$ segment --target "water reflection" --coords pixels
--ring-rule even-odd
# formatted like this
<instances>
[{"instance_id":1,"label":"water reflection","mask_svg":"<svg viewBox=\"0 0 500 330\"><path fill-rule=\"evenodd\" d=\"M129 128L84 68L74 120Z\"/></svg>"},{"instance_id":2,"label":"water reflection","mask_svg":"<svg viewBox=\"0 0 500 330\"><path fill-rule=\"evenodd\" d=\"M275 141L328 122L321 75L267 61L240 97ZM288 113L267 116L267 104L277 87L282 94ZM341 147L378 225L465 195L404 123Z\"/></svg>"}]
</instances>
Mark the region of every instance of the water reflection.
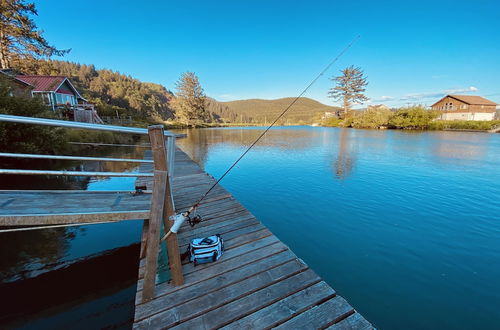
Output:
<instances>
[{"instance_id":1,"label":"water reflection","mask_svg":"<svg viewBox=\"0 0 500 330\"><path fill-rule=\"evenodd\" d=\"M9 282L34 276L33 272L41 272L49 265L54 265L65 253L68 247L69 240L73 239L75 235L73 231L65 228L56 228L52 229L48 229L32 231L3 233L0 245L0 276L3 282Z\"/></svg>"},{"instance_id":2,"label":"water reflection","mask_svg":"<svg viewBox=\"0 0 500 330\"><path fill-rule=\"evenodd\" d=\"M350 148L349 141L349 134L351 130L344 128L342 128L340 134L338 151L338 155L333 164L333 170L336 178L343 180L349 175L353 168L354 164L354 158Z\"/></svg>"},{"instance_id":3,"label":"water reflection","mask_svg":"<svg viewBox=\"0 0 500 330\"><path fill-rule=\"evenodd\" d=\"M221 128L173 130L177 133L186 133L187 137L177 141L192 158L200 164L204 163L207 157L208 149L220 145L242 147L249 146L261 135L265 128L263 127L249 127L245 128ZM313 132L301 129L301 127L276 127L269 130L253 148L277 148L281 150L303 150L311 147L315 139L322 135L320 132Z\"/></svg>"},{"instance_id":4,"label":"water reflection","mask_svg":"<svg viewBox=\"0 0 500 330\"><path fill-rule=\"evenodd\" d=\"M488 141L491 135L487 134L471 134L467 132L462 133L458 132L439 132L439 134L435 134L435 138L432 147L432 151L435 156L437 161L447 163L451 162L456 164L459 159L465 162L476 161L483 159L486 155L487 151Z\"/></svg>"},{"instance_id":5,"label":"water reflection","mask_svg":"<svg viewBox=\"0 0 500 330\"><path fill-rule=\"evenodd\" d=\"M35 276L46 271L60 267L66 260L62 260L70 254L78 255L77 251L69 253L72 242L78 236L84 236L88 228L82 226L78 227L59 228L5 233L1 233L0 246L0 274L2 283ZM117 179L123 181L130 178L93 178L86 176L54 176L32 175L1 175L0 180L0 190L88 190L91 185L99 181L105 184L106 190L113 190L113 184L107 183ZM90 161L80 163L71 161L29 160L20 161L16 159L0 158L0 168L36 169L59 170L118 172L131 171L137 167L137 163L110 162ZM117 158L143 158L144 148L80 148L76 147L75 154L96 157L103 156ZM83 246L80 250L86 250Z\"/></svg>"}]
</instances>

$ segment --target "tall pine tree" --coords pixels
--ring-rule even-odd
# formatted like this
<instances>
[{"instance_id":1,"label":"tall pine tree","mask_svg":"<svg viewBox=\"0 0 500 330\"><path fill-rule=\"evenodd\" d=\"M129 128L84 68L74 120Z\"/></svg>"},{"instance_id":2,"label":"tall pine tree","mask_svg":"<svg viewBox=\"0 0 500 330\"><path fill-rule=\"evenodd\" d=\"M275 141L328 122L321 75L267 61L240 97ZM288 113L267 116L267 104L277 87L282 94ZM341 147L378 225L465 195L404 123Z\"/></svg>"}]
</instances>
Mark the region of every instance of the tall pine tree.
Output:
<instances>
[{"instance_id":1,"label":"tall pine tree","mask_svg":"<svg viewBox=\"0 0 500 330\"><path fill-rule=\"evenodd\" d=\"M364 77L363 71L358 67L350 66L341 71L342 75L330 79L337 85L328 91L329 96L337 101L341 101L343 106L343 111L340 117L344 118L351 109L351 106L356 103L361 103L369 99L363 94L368 83L366 77Z\"/></svg>"},{"instance_id":2,"label":"tall pine tree","mask_svg":"<svg viewBox=\"0 0 500 330\"><path fill-rule=\"evenodd\" d=\"M38 29L31 16L36 16L37 12L34 3L30 3L23 0L0 0L0 65L2 69L10 68L13 60L18 59L48 58L54 55L61 56L70 51L68 50L59 50L52 46L48 42L42 35L42 31Z\"/></svg>"},{"instance_id":3,"label":"tall pine tree","mask_svg":"<svg viewBox=\"0 0 500 330\"><path fill-rule=\"evenodd\" d=\"M207 99L195 73L191 72L184 72L176 84L176 93L172 104L175 111L175 118L188 127L211 121L210 114L207 110Z\"/></svg>"}]
</instances>

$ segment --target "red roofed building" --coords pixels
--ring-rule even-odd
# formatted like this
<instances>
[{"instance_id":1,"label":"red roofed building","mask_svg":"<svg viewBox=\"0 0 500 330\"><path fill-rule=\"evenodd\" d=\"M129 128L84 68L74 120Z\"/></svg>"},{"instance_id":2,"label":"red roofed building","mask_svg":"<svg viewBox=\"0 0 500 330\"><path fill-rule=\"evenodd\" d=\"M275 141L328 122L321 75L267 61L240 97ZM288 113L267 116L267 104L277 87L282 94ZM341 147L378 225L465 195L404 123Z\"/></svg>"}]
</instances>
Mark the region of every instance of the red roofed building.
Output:
<instances>
[{"instance_id":1,"label":"red roofed building","mask_svg":"<svg viewBox=\"0 0 500 330\"><path fill-rule=\"evenodd\" d=\"M80 94L67 77L63 76L24 75L20 74L10 76L17 82L24 84L29 87L29 90L32 97L40 97L44 103L50 107L53 111L60 110L61 116L68 119L82 122L99 123L104 123L98 115L93 104L88 103Z\"/></svg>"},{"instance_id":2,"label":"red roofed building","mask_svg":"<svg viewBox=\"0 0 500 330\"><path fill-rule=\"evenodd\" d=\"M496 113L496 103L479 96L465 95L447 95L431 106L433 110L437 110L441 112L440 119L445 120L464 120L487 121L493 120Z\"/></svg>"},{"instance_id":3,"label":"red roofed building","mask_svg":"<svg viewBox=\"0 0 500 330\"><path fill-rule=\"evenodd\" d=\"M79 93L67 77L61 76L49 76L27 75L17 75L15 78L33 86L32 95L35 96L41 97L45 104L50 105L54 111L57 107L67 106L65 105L74 106L85 103L87 102Z\"/></svg>"}]
</instances>

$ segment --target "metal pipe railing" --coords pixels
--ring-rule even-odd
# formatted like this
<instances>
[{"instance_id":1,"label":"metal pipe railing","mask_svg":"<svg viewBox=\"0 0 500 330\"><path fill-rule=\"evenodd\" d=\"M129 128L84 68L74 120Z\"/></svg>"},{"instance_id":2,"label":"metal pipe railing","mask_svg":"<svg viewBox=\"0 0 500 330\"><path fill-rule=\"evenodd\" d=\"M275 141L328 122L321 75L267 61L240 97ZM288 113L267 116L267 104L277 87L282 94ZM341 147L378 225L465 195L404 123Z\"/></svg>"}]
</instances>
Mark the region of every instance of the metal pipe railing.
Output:
<instances>
[{"instance_id":1,"label":"metal pipe railing","mask_svg":"<svg viewBox=\"0 0 500 330\"><path fill-rule=\"evenodd\" d=\"M106 177L152 177L155 175L153 173L141 172L103 172L81 171L71 171L41 170L30 170L8 169L0 169L0 174L26 175L45 175L68 176L83 176Z\"/></svg>"},{"instance_id":2,"label":"metal pipe railing","mask_svg":"<svg viewBox=\"0 0 500 330\"><path fill-rule=\"evenodd\" d=\"M131 127L127 127L111 125L96 124L52 119L40 118L17 116L10 115L0 114L0 121L7 122L20 123L40 125L62 127L70 128L83 129L106 131L123 133L127 133L145 135L149 134L146 128ZM165 136L170 136L175 137L176 135L170 132L166 131L164 133Z\"/></svg>"},{"instance_id":3,"label":"metal pipe railing","mask_svg":"<svg viewBox=\"0 0 500 330\"><path fill-rule=\"evenodd\" d=\"M119 162L144 163L153 163L153 160L143 159L131 159L113 158L91 157L70 156L60 155L47 155L33 154L11 153L0 153L0 157L20 158L43 159L65 160L84 161L96 161Z\"/></svg>"}]
</instances>

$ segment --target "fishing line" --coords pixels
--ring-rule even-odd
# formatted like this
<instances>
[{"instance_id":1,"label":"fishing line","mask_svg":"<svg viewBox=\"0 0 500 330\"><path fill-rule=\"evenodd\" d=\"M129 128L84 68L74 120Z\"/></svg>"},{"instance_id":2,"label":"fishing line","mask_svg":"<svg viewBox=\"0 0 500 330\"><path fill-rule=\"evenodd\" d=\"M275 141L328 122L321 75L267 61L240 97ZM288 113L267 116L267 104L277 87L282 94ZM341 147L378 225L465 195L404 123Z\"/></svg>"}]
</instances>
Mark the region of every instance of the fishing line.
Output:
<instances>
[{"instance_id":1,"label":"fishing line","mask_svg":"<svg viewBox=\"0 0 500 330\"><path fill-rule=\"evenodd\" d=\"M309 84L281 113L257 138L242 154L226 171L208 190L187 212L187 217L195 209L196 209L203 200L219 183L239 162L254 146L275 124L290 109L307 91L318 79L326 73L329 69L343 54L349 50L354 43L361 37L358 35L316 76Z\"/></svg>"}]
</instances>

